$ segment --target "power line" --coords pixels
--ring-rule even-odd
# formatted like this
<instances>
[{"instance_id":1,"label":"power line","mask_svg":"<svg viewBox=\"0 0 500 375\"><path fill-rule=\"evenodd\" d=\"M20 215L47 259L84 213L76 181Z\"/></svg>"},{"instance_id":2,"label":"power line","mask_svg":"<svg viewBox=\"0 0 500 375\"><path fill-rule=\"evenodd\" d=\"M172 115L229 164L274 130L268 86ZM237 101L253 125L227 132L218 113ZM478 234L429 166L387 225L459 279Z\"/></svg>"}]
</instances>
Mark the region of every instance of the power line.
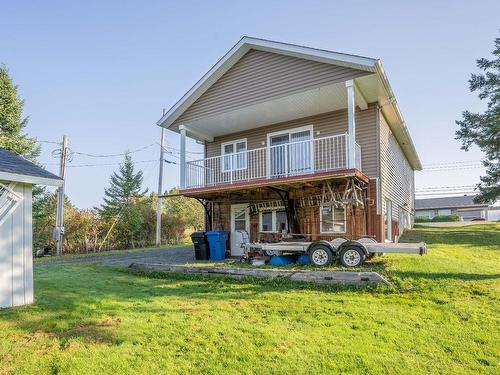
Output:
<instances>
[{"instance_id":1,"label":"power line","mask_svg":"<svg viewBox=\"0 0 500 375\"><path fill-rule=\"evenodd\" d=\"M426 166L438 166L447 165L464 164L479 163L482 161L480 160L472 160L468 161L461 161L447 162L431 163L427 164L423 164L424 168Z\"/></svg>"},{"instance_id":2,"label":"power line","mask_svg":"<svg viewBox=\"0 0 500 375\"><path fill-rule=\"evenodd\" d=\"M122 153L114 154L91 154L77 151L73 151L74 154L76 154L89 157L102 158L112 157L123 156L127 154L130 154L139 152L149 148L157 144L156 142L153 143L148 145L140 148Z\"/></svg>"}]
</instances>

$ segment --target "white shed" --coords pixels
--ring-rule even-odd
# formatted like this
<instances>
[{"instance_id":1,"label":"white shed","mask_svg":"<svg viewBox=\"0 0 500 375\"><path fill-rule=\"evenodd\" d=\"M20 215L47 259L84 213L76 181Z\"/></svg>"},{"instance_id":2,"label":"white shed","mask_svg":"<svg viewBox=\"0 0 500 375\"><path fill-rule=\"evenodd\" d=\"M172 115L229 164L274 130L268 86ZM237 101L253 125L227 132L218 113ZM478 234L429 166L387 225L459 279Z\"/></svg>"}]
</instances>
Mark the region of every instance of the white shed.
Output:
<instances>
[{"instance_id":1,"label":"white shed","mask_svg":"<svg viewBox=\"0 0 500 375\"><path fill-rule=\"evenodd\" d=\"M61 186L62 182L60 178L27 160L9 151L0 148L0 308L16 306L32 303L34 299L33 290L33 262L32 239L32 188L34 184Z\"/></svg>"}]
</instances>

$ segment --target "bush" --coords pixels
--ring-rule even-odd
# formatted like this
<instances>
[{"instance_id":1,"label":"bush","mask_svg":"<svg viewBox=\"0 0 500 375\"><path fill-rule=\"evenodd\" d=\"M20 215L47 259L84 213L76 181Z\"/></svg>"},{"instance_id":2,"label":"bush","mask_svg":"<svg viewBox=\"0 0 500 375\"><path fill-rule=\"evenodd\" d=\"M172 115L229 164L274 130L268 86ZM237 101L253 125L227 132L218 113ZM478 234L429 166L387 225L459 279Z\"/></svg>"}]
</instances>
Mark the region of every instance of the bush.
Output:
<instances>
[{"instance_id":1,"label":"bush","mask_svg":"<svg viewBox=\"0 0 500 375\"><path fill-rule=\"evenodd\" d=\"M427 217L415 217L415 221L416 223L427 222L432 222L432 219L431 219Z\"/></svg>"},{"instance_id":2,"label":"bush","mask_svg":"<svg viewBox=\"0 0 500 375\"><path fill-rule=\"evenodd\" d=\"M427 217L416 217L415 220L416 223L431 222L456 222L460 221L460 217L457 215L439 215L435 216L431 219Z\"/></svg>"},{"instance_id":3,"label":"bush","mask_svg":"<svg viewBox=\"0 0 500 375\"><path fill-rule=\"evenodd\" d=\"M434 222L456 222L460 221L460 217L457 215L437 215L431 220Z\"/></svg>"}]
</instances>

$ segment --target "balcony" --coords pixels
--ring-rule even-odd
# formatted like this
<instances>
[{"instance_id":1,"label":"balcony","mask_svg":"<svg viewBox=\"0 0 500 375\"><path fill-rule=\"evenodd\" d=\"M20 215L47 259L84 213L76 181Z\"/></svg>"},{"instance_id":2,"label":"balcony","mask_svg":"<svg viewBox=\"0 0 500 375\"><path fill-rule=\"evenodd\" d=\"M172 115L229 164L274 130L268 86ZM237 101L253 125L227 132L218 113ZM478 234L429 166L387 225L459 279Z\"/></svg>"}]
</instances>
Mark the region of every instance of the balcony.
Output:
<instances>
[{"instance_id":1,"label":"balcony","mask_svg":"<svg viewBox=\"0 0 500 375\"><path fill-rule=\"evenodd\" d=\"M270 180L332 171L349 169L348 151L349 143L349 134L342 134L332 136L282 144L197 160L186 162L185 179L184 189L204 188L260 180ZM355 142L355 156L354 165L355 169L361 170L361 147Z\"/></svg>"}]
</instances>

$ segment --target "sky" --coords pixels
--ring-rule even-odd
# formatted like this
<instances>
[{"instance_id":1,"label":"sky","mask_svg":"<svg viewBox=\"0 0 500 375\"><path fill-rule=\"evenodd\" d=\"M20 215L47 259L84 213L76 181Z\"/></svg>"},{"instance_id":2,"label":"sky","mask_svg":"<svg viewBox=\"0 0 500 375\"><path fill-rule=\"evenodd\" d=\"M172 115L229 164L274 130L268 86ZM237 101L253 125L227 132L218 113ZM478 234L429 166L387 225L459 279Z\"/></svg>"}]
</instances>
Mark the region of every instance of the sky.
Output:
<instances>
[{"instance_id":1,"label":"sky","mask_svg":"<svg viewBox=\"0 0 500 375\"><path fill-rule=\"evenodd\" d=\"M425 170L416 174L416 186L421 192L436 187L474 185L484 170L476 167L483 154L477 148L465 153L453 138L462 110L482 111L486 105L467 89L471 72L477 72L475 59L489 57L500 28L500 1L271 1L49 1L3 1L0 16L0 63L6 64L25 102L24 113L30 118L26 133L43 141L40 160L48 170L58 173L58 160L51 153L59 145L45 142L60 142L64 134L68 135L73 158L68 164L66 192L73 203L82 209L101 205L104 189L123 156L96 158L82 154L107 155L145 149L131 153L137 168L143 169L145 186L156 192L158 181L158 166L160 129L154 124L161 116L163 108L169 108L244 35L378 58L382 61ZM178 164L167 164L165 171L164 187L168 189L179 184ZM179 148L179 136L167 130L167 146ZM199 145L189 141L188 151L200 151ZM167 158L175 162L179 156L175 152Z\"/></svg>"}]
</instances>

